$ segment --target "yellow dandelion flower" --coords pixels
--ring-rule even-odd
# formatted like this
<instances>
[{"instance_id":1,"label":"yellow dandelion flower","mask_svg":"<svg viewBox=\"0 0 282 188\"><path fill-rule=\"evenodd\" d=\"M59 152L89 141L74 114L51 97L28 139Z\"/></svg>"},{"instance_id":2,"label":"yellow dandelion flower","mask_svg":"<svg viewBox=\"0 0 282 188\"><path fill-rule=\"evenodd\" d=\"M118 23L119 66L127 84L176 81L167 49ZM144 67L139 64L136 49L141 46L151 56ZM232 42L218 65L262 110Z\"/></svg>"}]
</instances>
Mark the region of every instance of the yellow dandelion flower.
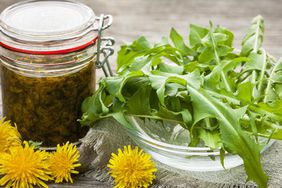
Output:
<instances>
[{"instance_id":1,"label":"yellow dandelion flower","mask_svg":"<svg viewBox=\"0 0 282 188\"><path fill-rule=\"evenodd\" d=\"M147 188L153 181L156 177L154 174L157 170L149 154L143 152L143 150L138 150L138 147L135 147L132 151L130 144L128 147L124 146L124 152L120 149L118 150L118 154L113 153L108 165L110 169L109 173L115 180L115 188L132 188L143 187Z\"/></svg>"},{"instance_id":2,"label":"yellow dandelion flower","mask_svg":"<svg viewBox=\"0 0 282 188\"><path fill-rule=\"evenodd\" d=\"M78 174L79 172L73 169L82 165L78 163L78 161L80 156L78 151L75 145L71 144L70 145L68 141L66 144L62 146L58 145L57 147L57 151L51 154L48 160L49 165L49 169L53 178L55 179L55 183L59 183L64 181L73 183L73 181L71 177L71 174Z\"/></svg>"},{"instance_id":3,"label":"yellow dandelion flower","mask_svg":"<svg viewBox=\"0 0 282 188\"><path fill-rule=\"evenodd\" d=\"M44 182L49 180L51 178L48 174L48 167L46 161L48 154L44 151L34 150L34 148L30 146L27 142L24 142L24 146L15 147L11 147L8 153L3 153L0 159L0 174L4 175L0 180L0 185L8 188L12 187L17 188L33 188L33 186L48 187Z\"/></svg>"},{"instance_id":4,"label":"yellow dandelion flower","mask_svg":"<svg viewBox=\"0 0 282 188\"><path fill-rule=\"evenodd\" d=\"M2 118L0 121L0 153L7 152L8 152L10 147L19 146L21 145L21 137L16 127L11 125L11 122L9 121L5 121L5 118Z\"/></svg>"}]
</instances>

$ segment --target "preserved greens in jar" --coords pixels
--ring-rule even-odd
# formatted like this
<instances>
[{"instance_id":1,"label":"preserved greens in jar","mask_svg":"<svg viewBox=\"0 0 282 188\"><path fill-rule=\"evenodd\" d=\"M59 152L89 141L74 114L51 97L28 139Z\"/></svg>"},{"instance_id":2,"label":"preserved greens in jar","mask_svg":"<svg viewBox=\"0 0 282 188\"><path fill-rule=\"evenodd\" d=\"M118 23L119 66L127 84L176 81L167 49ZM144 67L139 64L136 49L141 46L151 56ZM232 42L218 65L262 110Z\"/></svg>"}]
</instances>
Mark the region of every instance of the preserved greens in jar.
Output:
<instances>
[{"instance_id":1,"label":"preserved greens in jar","mask_svg":"<svg viewBox=\"0 0 282 188\"><path fill-rule=\"evenodd\" d=\"M101 36L102 30L107 29L111 24L111 15L96 17L91 8L78 2L61 0L35 0L33 1L25 1L17 3L5 9L0 15L0 50L2 101L3 105L3 116L15 123L24 140L42 141L44 147L52 147L69 141L76 142L86 134L87 128L82 128L77 120L82 115L80 110L82 101L94 91L95 85L95 64L97 64L98 54L103 53L100 47L102 39ZM108 19L108 23L104 25L104 19Z\"/></svg>"},{"instance_id":2,"label":"preserved greens in jar","mask_svg":"<svg viewBox=\"0 0 282 188\"><path fill-rule=\"evenodd\" d=\"M80 116L80 107L82 102L85 97L89 96L92 91L93 73L94 75L93 63L89 63L88 65L77 72L55 77L29 77L21 75L3 66L1 76L2 84L3 114L9 119L17 124L20 132L25 140L43 141L43 146L54 146L59 143L70 141L75 142L85 134L86 130L81 128L77 120Z\"/></svg>"}]
</instances>

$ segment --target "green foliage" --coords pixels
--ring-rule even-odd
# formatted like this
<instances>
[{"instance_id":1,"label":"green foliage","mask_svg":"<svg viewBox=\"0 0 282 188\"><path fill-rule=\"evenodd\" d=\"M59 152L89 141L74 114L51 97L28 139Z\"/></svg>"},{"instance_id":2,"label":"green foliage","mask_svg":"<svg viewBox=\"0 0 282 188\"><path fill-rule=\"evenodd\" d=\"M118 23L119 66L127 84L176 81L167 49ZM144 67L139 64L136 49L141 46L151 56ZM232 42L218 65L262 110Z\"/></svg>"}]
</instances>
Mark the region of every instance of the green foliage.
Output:
<instances>
[{"instance_id":1,"label":"green foliage","mask_svg":"<svg viewBox=\"0 0 282 188\"><path fill-rule=\"evenodd\" d=\"M40 142L29 140L28 143L30 146L34 147L35 150L39 150L40 149L43 142Z\"/></svg>"},{"instance_id":2,"label":"green foliage","mask_svg":"<svg viewBox=\"0 0 282 188\"><path fill-rule=\"evenodd\" d=\"M251 52L253 51L253 52L257 53L260 48L261 48L263 40L264 26L264 19L262 18L263 17L259 15L253 19L251 27L249 28L242 42L242 44L241 55L246 56Z\"/></svg>"},{"instance_id":3,"label":"green foliage","mask_svg":"<svg viewBox=\"0 0 282 188\"><path fill-rule=\"evenodd\" d=\"M259 141L258 137L282 139L282 60L277 61L262 48L264 26L263 17L259 16L253 19L252 24L243 40L241 53L234 52L233 43L234 37L231 31L219 26L206 28L190 24L189 44L185 43L184 39L175 29L171 30L169 40L163 37L163 41L152 46L145 37L141 37L129 45L123 45L118 53L117 64L117 76L102 79L99 84L99 88L94 94L85 100L82 106L83 115L80 121L82 125L92 126L95 121L111 116L128 128L132 126L125 120L125 115L129 115L160 120L169 120L179 124L190 131L191 137L190 146L197 146L201 141L207 146L213 149L220 149L220 158L223 166L225 152L237 154L243 159L248 179L254 181L262 188L267 186L267 179L260 161L260 153L263 145Z\"/></svg>"}]
</instances>

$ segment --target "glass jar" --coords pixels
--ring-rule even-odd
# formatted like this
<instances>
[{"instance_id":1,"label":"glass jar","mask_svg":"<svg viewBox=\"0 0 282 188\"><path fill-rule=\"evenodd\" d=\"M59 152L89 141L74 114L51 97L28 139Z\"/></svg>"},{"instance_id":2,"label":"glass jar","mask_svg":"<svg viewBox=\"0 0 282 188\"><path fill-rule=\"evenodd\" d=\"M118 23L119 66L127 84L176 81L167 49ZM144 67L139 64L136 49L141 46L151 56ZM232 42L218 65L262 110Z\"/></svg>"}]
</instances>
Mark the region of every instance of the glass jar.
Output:
<instances>
[{"instance_id":1,"label":"glass jar","mask_svg":"<svg viewBox=\"0 0 282 188\"><path fill-rule=\"evenodd\" d=\"M104 16L96 17L92 9L83 4L71 1L66 1L62 0L58 1L46 0L48 1L26 1L12 5L3 11L0 16L1 74L1 78L3 109L3 116L17 124L18 129L24 140L42 141L44 146L48 147L63 143L67 141L75 142L85 134L87 129L80 126L77 120L81 114L80 108L82 101L94 91L95 87L95 65L97 61L98 52L106 52L101 47L102 40L101 35L101 31L107 28L111 25L111 16ZM108 23L104 24L105 19L108 19ZM101 66L101 60L99 60L99 66ZM97 50L97 42L99 46Z\"/></svg>"}]
</instances>

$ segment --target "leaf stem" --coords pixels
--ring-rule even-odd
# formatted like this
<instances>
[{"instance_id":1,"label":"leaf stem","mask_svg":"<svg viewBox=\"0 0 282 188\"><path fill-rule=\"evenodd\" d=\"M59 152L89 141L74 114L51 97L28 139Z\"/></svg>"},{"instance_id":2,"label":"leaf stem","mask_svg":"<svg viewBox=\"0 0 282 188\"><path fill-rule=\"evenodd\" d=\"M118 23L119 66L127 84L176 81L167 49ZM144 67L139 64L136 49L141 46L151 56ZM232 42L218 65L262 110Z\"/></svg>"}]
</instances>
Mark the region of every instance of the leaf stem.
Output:
<instances>
[{"instance_id":1,"label":"leaf stem","mask_svg":"<svg viewBox=\"0 0 282 188\"><path fill-rule=\"evenodd\" d=\"M257 53L258 51L258 44L259 36L259 32L261 21L260 19L257 23L257 25L255 35L255 40L253 50L254 53Z\"/></svg>"},{"instance_id":2,"label":"leaf stem","mask_svg":"<svg viewBox=\"0 0 282 188\"><path fill-rule=\"evenodd\" d=\"M219 92L215 92L211 90L208 90L207 88L206 92L211 95L217 98L225 99L235 104L240 104L241 101L234 97L228 96L223 94L217 93Z\"/></svg>"},{"instance_id":3,"label":"leaf stem","mask_svg":"<svg viewBox=\"0 0 282 188\"><path fill-rule=\"evenodd\" d=\"M221 65L221 61L218 55L218 53L216 49L216 44L213 36L212 29L211 29L209 33L210 39L211 39L214 52L216 63L219 65ZM226 74L225 76L224 72L221 72L221 77L227 91L232 92L231 86L229 84L226 78Z\"/></svg>"},{"instance_id":4,"label":"leaf stem","mask_svg":"<svg viewBox=\"0 0 282 188\"><path fill-rule=\"evenodd\" d=\"M211 129L211 125L210 120L209 118L205 118L204 120L208 129L210 130Z\"/></svg>"},{"instance_id":5,"label":"leaf stem","mask_svg":"<svg viewBox=\"0 0 282 188\"><path fill-rule=\"evenodd\" d=\"M260 94L262 90L263 79L265 74L267 62L266 53L264 49L262 49L263 59L263 66L261 70L259 81L258 90Z\"/></svg>"},{"instance_id":6,"label":"leaf stem","mask_svg":"<svg viewBox=\"0 0 282 188\"><path fill-rule=\"evenodd\" d=\"M265 91L265 96L263 102L267 102L268 94L271 89L271 85L273 84L272 80L273 82L272 78L275 73L276 73L277 69L278 68L280 63L282 63L282 58L280 58L277 63L274 67L270 74L269 79L268 77L268 81Z\"/></svg>"}]
</instances>

